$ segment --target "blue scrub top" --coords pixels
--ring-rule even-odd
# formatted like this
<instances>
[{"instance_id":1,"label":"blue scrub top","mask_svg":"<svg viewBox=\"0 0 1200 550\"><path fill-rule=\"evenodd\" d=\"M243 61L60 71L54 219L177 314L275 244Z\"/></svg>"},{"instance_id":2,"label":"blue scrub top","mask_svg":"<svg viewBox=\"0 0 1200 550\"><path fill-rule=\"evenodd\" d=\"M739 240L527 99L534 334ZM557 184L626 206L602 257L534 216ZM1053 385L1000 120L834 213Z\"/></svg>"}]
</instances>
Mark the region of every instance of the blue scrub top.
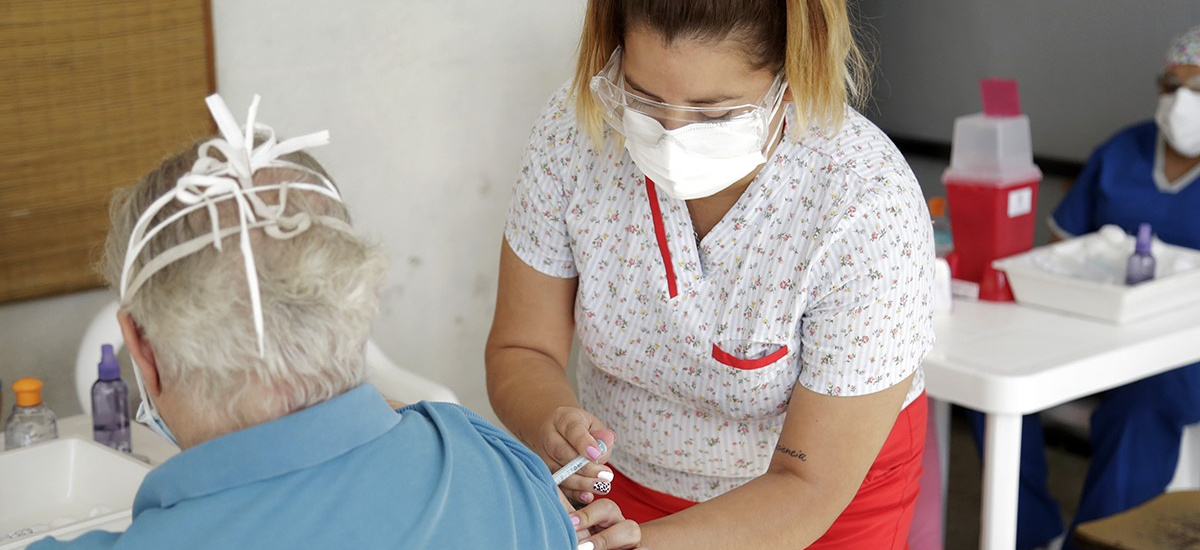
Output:
<instances>
[{"instance_id":1,"label":"blue scrub top","mask_svg":"<svg viewBox=\"0 0 1200 550\"><path fill-rule=\"evenodd\" d=\"M1060 229L1072 235L1079 235L1096 231L1104 224L1115 224L1134 235L1140 223L1150 222L1157 237L1167 243L1200 250L1200 185L1194 181L1177 182L1172 191L1161 190L1153 177L1158 134L1156 123L1149 121L1123 130L1095 150L1081 174L1053 215L1053 219Z\"/></svg>"},{"instance_id":2,"label":"blue scrub top","mask_svg":"<svg viewBox=\"0 0 1200 550\"><path fill-rule=\"evenodd\" d=\"M93 532L67 543L47 539L30 546L31 550L102 548L145 549L283 549L314 548L344 549L453 548L575 549L574 529L559 500L549 470L530 450L468 410L453 404L421 402L394 412L372 386L364 384L338 397L280 419L225 435L182 452L148 474L135 498L132 526L124 533Z\"/></svg>"}]
</instances>

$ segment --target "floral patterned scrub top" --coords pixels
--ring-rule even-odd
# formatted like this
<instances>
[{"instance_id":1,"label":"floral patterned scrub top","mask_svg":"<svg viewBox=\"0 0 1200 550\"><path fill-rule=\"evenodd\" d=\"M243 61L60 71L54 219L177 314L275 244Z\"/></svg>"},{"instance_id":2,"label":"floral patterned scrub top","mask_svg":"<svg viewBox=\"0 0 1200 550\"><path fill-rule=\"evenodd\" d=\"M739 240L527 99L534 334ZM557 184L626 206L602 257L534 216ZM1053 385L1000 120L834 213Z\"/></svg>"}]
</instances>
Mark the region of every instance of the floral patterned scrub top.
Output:
<instances>
[{"instance_id":1,"label":"floral patterned scrub top","mask_svg":"<svg viewBox=\"0 0 1200 550\"><path fill-rule=\"evenodd\" d=\"M713 498L766 472L795 385L837 397L878 392L916 373L905 407L925 390L920 362L933 343L931 294L933 250L930 221L915 177L890 140L861 114L847 108L841 131L833 136L814 128L799 132L789 103L785 135L764 168L722 220L698 243L685 202L659 193L613 139L600 152L576 124L573 98L564 86L551 100L534 127L504 232L509 246L525 263L550 276L579 279L574 309L580 352L577 380L582 407L602 419L618 436L611 463L630 478L651 489L697 502Z\"/></svg>"}]
</instances>

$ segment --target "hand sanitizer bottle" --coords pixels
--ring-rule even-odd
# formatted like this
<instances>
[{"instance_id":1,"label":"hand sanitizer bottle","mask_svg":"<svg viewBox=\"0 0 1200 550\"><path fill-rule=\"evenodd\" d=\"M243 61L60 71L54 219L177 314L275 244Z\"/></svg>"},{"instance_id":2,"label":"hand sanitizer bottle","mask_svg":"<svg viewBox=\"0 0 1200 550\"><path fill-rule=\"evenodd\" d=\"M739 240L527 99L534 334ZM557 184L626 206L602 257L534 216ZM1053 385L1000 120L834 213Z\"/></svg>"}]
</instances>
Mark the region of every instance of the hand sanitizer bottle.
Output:
<instances>
[{"instance_id":1,"label":"hand sanitizer bottle","mask_svg":"<svg viewBox=\"0 0 1200 550\"><path fill-rule=\"evenodd\" d=\"M1147 223L1140 223L1136 238L1135 251L1128 259L1126 273L1126 285L1135 285L1153 279L1155 275L1156 262L1151 253L1152 233L1151 225Z\"/></svg>"},{"instance_id":2,"label":"hand sanitizer bottle","mask_svg":"<svg viewBox=\"0 0 1200 550\"><path fill-rule=\"evenodd\" d=\"M954 248L951 227L949 218L946 214L946 206L947 200L943 197L932 197L927 202L932 221L935 249L935 253L938 258L945 258Z\"/></svg>"},{"instance_id":3,"label":"hand sanitizer bottle","mask_svg":"<svg viewBox=\"0 0 1200 550\"><path fill-rule=\"evenodd\" d=\"M26 377L13 382L12 389L16 394L17 402L13 408L6 425L5 438L5 449L9 450L27 446L44 441L52 440L58 438L56 416L42 401L41 391L43 384L39 379Z\"/></svg>"},{"instance_id":4,"label":"hand sanitizer bottle","mask_svg":"<svg viewBox=\"0 0 1200 550\"><path fill-rule=\"evenodd\" d=\"M91 390L91 397L94 433L94 440L111 448L124 452L131 452L131 440L128 399L128 387L120 377L120 366L114 353L113 346L105 343L102 347L102 356L98 368L99 376Z\"/></svg>"}]
</instances>

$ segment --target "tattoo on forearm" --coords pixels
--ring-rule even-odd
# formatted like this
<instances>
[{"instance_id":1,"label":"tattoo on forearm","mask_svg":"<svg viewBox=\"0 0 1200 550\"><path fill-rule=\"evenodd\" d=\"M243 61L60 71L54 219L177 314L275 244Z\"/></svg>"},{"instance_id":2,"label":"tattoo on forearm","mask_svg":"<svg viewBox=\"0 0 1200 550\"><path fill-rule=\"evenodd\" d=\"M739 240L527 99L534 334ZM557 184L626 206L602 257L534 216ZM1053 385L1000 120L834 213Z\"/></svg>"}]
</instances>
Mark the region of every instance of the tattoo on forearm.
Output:
<instances>
[{"instance_id":1,"label":"tattoo on forearm","mask_svg":"<svg viewBox=\"0 0 1200 550\"><path fill-rule=\"evenodd\" d=\"M779 443L776 447L776 451L783 454L800 460L801 461L806 461L807 458L805 453L801 451L791 449Z\"/></svg>"}]
</instances>

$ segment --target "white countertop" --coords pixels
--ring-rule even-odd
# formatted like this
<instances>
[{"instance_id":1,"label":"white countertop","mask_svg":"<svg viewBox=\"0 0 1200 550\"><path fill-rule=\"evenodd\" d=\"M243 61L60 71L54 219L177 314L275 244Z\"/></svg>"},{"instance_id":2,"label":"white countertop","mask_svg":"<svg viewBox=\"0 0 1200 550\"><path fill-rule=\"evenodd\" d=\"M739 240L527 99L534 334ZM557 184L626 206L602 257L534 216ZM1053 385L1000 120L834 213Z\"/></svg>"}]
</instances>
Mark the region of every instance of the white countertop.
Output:
<instances>
[{"instance_id":1,"label":"white countertop","mask_svg":"<svg viewBox=\"0 0 1200 550\"><path fill-rule=\"evenodd\" d=\"M957 300L952 311L935 313L936 344L924 361L929 396L991 413L1027 414L1189 364L1200 359L1200 306L1182 306L1159 316L1121 326L1015 304Z\"/></svg>"}]
</instances>

